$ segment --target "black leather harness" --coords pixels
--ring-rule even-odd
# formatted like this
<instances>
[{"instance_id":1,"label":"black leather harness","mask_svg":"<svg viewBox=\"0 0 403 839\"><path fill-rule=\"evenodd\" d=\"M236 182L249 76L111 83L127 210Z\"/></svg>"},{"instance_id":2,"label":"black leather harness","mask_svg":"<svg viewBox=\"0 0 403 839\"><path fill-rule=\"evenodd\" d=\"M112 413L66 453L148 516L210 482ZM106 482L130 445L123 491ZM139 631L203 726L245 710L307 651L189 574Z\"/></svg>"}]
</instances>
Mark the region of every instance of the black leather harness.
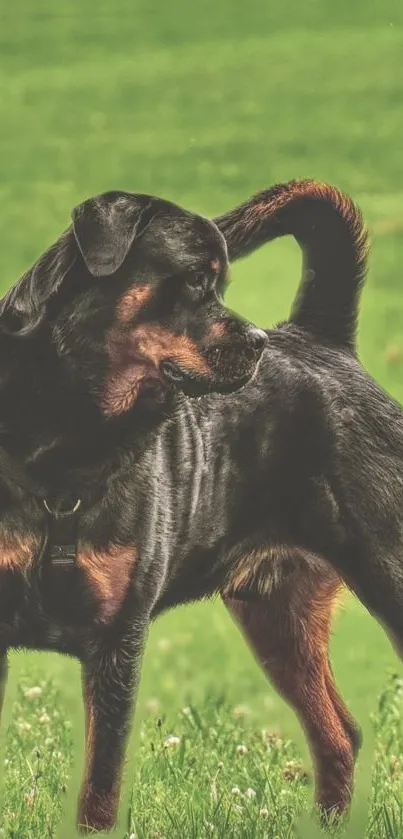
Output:
<instances>
[{"instance_id":1,"label":"black leather harness","mask_svg":"<svg viewBox=\"0 0 403 839\"><path fill-rule=\"evenodd\" d=\"M79 512L81 505L81 499L78 498L72 507L64 508L60 502L56 507L50 505L46 499L43 501L47 517L47 543L45 548L45 552L51 560L52 567L68 569L74 567L76 559L77 551Z\"/></svg>"},{"instance_id":2,"label":"black leather harness","mask_svg":"<svg viewBox=\"0 0 403 839\"><path fill-rule=\"evenodd\" d=\"M27 493L37 499L38 503L43 504L46 518L46 531L41 552L41 562L45 559L52 569L70 569L76 566L78 535L79 513L82 509L82 500L70 492L56 492L45 498L41 492L31 479L22 465L14 458L0 445L0 473L10 477L9 485L14 483L18 486L24 488Z\"/></svg>"}]
</instances>

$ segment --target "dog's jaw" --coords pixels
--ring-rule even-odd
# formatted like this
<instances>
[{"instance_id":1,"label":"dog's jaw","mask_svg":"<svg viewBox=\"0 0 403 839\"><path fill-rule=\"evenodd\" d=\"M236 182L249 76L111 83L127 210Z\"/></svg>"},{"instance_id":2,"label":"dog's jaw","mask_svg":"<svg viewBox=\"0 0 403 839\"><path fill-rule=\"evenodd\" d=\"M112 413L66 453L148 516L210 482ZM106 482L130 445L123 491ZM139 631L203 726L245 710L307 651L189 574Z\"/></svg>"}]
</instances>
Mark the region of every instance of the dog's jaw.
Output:
<instances>
[{"instance_id":1,"label":"dog's jaw","mask_svg":"<svg viewBox=\"0 0 403 839\"><path fill-rule=\"evenodd\" d=\"M136 404L141 396L146 396L150 398L158 405L164 405L171 389L158 370L144 359L127 366L124 370L118 369L111 372L108 376L101 401L101 408L105 416L110 418L118 416L131 410Z\"/></svg>"}]
</instances>

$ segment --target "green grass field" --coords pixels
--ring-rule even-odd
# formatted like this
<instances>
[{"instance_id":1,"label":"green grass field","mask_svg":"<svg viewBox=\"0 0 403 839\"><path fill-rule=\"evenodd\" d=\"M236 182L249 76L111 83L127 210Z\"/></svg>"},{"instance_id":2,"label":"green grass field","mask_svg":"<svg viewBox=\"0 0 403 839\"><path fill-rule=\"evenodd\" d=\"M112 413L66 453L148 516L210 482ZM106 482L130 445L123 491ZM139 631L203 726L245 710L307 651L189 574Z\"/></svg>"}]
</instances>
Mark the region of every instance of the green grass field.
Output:
<instances>
[{"instance_id":1,"label":"green grass field","mask_svg":"<svg viewBox=\"0 0 403 839\"><path fill-rule=\"evenodd\" d=\"M215 214L276 181L308 176L333 182L351 193L365 212L373 237L370 277L363 301L360 334L361 355L370 372L403 402L403 182L401 140L403 133L403 7L400 0L281 0L234 0L158 3L154 0L86 0L15 0L0 10L0 193L1 287L5 291L67 225L71 208L89 195L113 188L155 193L207 214ZM120 825L115 834L121 839L201 839L205 837L273 839L317 836L317 829L307 820L312 801L312 773L304 742L294 716L266 682L220 603L179 609L154 625L146 654ZM0 835L15 839L72 838L75 801L80 776L83 729L78 665L51 654L13 654L2 728L3 799ZM403 836L403 705L402 668L377 623L351 598L336 620L332 651L335 671L345 699L363 726L366 742L359 761L356 798L346 836L396 839ZM229 303L265 327L286 315L298 281L299 251L292 241L279 241L234 268Z\"/></svg>"}]
</instances>

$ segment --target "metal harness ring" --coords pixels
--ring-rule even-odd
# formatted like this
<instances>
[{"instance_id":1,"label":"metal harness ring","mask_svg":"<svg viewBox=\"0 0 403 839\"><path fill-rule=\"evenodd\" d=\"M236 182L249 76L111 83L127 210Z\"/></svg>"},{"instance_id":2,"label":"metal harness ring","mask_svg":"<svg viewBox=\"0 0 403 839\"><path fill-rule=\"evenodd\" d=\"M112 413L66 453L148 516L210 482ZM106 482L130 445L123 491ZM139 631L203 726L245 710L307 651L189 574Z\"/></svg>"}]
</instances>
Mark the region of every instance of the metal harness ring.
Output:
<instances>
[{"instance_id":1,"label":"metal harness ring","mask_svg":"<svg viewBox=\"0 0 403 839\"><path fill-rule=\"evenodd\" d=\"M80 507L82 502L80 498L78 498L73 508L66 511L62 510L57 512L52 510L49 506L46 499L43 499L43 503L46 510L49 514L56 518L63 518L68 517L76 513Z\"/></svg>"}]
</instances>

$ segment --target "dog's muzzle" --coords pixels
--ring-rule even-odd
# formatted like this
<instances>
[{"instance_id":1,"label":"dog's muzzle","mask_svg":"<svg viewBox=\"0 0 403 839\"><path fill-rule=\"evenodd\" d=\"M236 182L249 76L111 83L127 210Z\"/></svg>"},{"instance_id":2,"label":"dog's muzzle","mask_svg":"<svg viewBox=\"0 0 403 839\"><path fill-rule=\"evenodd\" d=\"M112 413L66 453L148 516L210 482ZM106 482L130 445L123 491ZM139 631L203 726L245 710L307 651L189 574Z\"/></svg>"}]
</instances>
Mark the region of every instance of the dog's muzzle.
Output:
<instances>
[{"instance_id":1,"label":"dog's muzzle","mask_svg":"<svg viewBox=\"0 0 403 839\"><path fill-rule=\"evenodd\" d=\"M254 327L248 330L247 341L228 342L223 346L213 346L206 351L206 359L211 367L211 376L203 374L198 374L188 370L175 360L171 359L164 359L160 365L160 372L169 383L179 388L188 396L199 396L210 393L230 393L236 391L249 381L253 375L267 340L267 334L262 330ZM217 355L220 360L217 365Z\"/></svg>"}]
</instances>

